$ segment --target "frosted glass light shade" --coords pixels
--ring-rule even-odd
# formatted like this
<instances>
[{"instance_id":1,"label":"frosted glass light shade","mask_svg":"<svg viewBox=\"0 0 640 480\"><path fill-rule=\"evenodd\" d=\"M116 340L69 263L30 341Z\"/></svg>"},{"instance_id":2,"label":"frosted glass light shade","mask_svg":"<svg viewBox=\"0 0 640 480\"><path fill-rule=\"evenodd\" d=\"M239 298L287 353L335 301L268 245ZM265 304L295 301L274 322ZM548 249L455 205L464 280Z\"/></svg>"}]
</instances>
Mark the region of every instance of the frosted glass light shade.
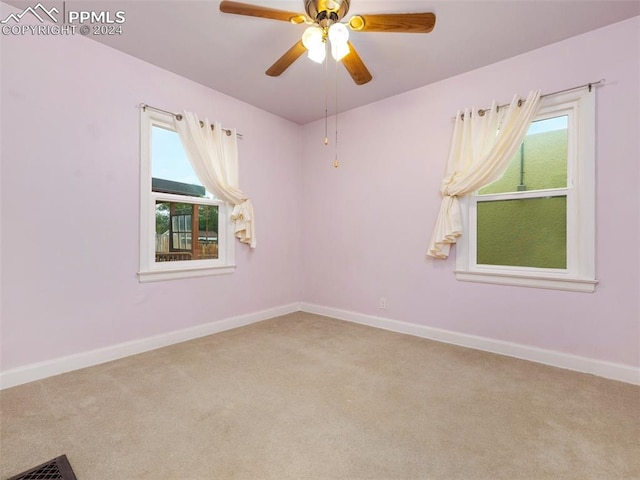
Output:
<instances>
[{"instance_id":1,"label":"frosted glass light shade","mask_svg":"<svg viewBox=\"0 0 640 480\"><path fill-rule=\"evenodd\" d=\"M302 42L304 46L308 51L308 57L315 62L320 63L324 61L326 54L322 28L315 26L311 26L305 30L302 36Z\"/></svg>"},{"instance_id":2,"label":"frosted glass light shade","mask_svg":"<svg viewBox=\"0 0 640 480\"><path fill-rule=\"evenodd\" d=\"M325 46L324 44L320 44L319 46L314 47L310 49L308 49L308 58L309 58L315 62L320 63L324 61L326 55Z\"/></svg>"},{"instance_id":3,"label":"frosted glass light shade","mask_svg":"<svg viewBox=\"0 0 640 480\"><path fill-rule=\"evenodd\" d=\"M339 61L351 51L347 42L342 43L338 43L332 42L331 45L331 51L333 58L337 61Z\"/></svg>"},{"instance_id":4,"label":"frosted glass light shade","mask_svg":"<svg viewBox=\"0 0 640 480\"><path fill-rule=\"evenodd\" d=\"M304 32L302 36L302 42L304 46L307 50L311 50L318 47L323 45L323 32L321 28L317 26L312 26L307 28Z\"/></svg>"},{"instance_id":5,"label":"frosted glass light shade","mask_svg":"<svg viewBox=\"0 0 640 480\"><path fill-rule=\"evenodd\" d=\"M339 44L346 43L349 38L349 32L347 28L344 24L340 23L333 23L329 28L328 35L330 40L332 44Z\"/></svg>"},{"instance_id":6,"label":"frosted glass light shade","mask_svg":"<svg viewBox=\"0 0 640 480\"><path fill-rule=\"evenodd\" d=\"M340 60L351 51L348 45L349 32L345 25L341 23L335 23L330 26L328 32L329 39L331 43L331 52L333 57L336 61Z\"/></svg>"}]
</instances>

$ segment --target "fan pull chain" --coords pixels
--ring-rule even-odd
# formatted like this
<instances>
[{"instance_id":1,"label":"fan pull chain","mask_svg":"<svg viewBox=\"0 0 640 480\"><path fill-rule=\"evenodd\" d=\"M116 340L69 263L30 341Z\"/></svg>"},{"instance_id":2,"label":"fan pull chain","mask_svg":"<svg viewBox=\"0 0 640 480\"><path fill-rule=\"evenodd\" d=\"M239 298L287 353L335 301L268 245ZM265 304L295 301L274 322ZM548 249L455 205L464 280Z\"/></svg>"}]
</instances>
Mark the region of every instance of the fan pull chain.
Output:
<instances>
[{"instance_id":1,"label":"fan pull chain","mask_svg":"<svg viewBox=\"0 0 640 480\"><path fill-rule=\"evenodd\" d=\"M328 84L329 80L328 75L328 61L325 61L325 96L324 100L325 114L325 130L324 145L327 146L329 142L328 137ZM327 44L325 41L325 50L329 50Z\"/></svg>"},{"instance_id":2,"label":"fan pull chain","mask_svg":"<svg viewBox=\"0 0 640 480\"><path fill-rule=\"evenodd\" d=\"M334 168L338 168L339 165L338 160L338 64L338 60L335 63L335 154L334 165L333 163Z\"/></svg>"}]
</instances>

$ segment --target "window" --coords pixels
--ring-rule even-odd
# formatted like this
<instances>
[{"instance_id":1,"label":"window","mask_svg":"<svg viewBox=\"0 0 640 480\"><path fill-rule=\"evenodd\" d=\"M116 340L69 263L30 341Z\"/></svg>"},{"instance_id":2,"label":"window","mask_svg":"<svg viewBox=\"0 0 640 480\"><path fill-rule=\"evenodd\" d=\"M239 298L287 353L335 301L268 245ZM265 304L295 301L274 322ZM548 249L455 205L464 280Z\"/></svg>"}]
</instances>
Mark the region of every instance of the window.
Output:
<instances>
[{"instance_id":1,"label":"window","mask_svg":"<svg viewBox=\"0 0 640 480\"><path fill-rule=\"evenodd\" d=\"M465 234L458 240L456 258L456 276L458 280L586 292L593 292L596 284L594 250L595 224L595 93L583 90L545 97L542 101L540 110L517 153L501 178L460 200Z\"/></svg>"},{"instance_id":2,"label":"window","mask_svg":"<svg viewBox=\"0 0 640 480\"><path fill-rule=\"evenodd\" d=\"M168 114L143 109L141 119L141 168L140 263L139 277L142 282L227 273L234 271L233 229L230 220L230 205L217 199L202 186L191 166L177 133L173 128L173 118Z\"/></svg>"}]
</instances>

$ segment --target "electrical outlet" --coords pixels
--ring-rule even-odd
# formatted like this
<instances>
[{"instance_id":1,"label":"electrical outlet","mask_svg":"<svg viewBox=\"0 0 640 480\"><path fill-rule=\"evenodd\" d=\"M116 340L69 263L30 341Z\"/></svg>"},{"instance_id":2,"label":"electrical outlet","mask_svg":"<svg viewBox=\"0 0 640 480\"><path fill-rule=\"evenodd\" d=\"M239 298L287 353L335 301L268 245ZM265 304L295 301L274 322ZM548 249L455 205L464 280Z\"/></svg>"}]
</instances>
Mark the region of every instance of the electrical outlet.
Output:
<instances>
[{"instance_id":1,"label":"electrical outlet","mask_svg":"<svg viewBox=\"0 0 640 480\"><path fill-rule=\"evenodd\" d=\"M387 307L387 299L383 297L381 297L379 301L379 308L382 309L386 309Z\"/></svg>"}]
</instances>

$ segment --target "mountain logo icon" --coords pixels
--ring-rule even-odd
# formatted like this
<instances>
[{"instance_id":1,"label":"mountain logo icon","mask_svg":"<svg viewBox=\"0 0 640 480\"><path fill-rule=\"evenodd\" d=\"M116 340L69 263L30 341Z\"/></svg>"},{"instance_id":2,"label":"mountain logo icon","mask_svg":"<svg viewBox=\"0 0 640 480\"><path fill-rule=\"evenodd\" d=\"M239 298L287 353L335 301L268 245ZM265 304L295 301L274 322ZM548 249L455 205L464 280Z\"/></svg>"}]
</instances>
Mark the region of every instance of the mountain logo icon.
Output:
<instances>
[{"instance_id":1,"label":"mountain logo icon","mask_svg":"<svg viewBox=\"0 0 640 480\"><path fill-rule=\"evenodd\" d=\"M6 19L0 21L1 24L5 24L12 20L16 23L19 23L24 16L28 13L30 13L38 19L43 24L48 18L55 23L59 22L58 21L54 14L58 14L59 10L54 7L48 10L39 2L34 8L30 6L26 8L20 13L12 13L8 15Z\"/></svg>"}]
</instances>

